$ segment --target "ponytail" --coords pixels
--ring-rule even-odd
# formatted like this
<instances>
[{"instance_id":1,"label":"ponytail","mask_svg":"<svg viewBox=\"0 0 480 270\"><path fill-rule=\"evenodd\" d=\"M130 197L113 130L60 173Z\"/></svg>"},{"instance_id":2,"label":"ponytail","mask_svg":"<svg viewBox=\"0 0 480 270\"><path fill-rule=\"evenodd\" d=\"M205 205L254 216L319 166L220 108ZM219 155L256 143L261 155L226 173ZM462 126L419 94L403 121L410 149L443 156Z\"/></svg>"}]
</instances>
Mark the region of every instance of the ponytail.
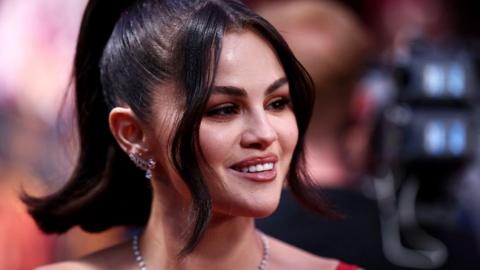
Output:
<instances>
[{"instance_id":1,"label":"ponytail","mask_svg":"<svg viewBox=\"0 0 480 270\"><path fill-rule=\"evenodd\" d=\"M61 233L78 224L86 231L101 231L115 225L140 225L145 224L150 211L151 191L146 181L142 181L142 172L131 163L125 153L119 148L110 132L108 125L108 118L109 110L102 92L99 63L108 40L116 23L122 12L131 4L131 0L93 0L88 3L85 11L78 39L74 64L75 91L80 150L78 161L73 173L68 182L62 189L44 198L37 198L24 194L23 199L27 205L30 213L42 230L48 233Z\"/></svg>"}]
</instances>

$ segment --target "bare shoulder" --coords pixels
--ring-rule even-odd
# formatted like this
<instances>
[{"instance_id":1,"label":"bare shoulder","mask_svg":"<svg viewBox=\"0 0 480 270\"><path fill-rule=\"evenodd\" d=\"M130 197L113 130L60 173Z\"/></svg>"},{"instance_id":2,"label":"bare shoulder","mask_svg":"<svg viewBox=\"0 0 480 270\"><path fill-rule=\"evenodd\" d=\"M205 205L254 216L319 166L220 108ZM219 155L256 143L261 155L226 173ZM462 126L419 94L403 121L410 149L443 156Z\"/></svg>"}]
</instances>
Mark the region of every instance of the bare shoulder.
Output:
<instances>
[{"instance_id":1,"label":"bare shoulder","mask_svg":"<svg viewBox=\"0 0 480 270\"><path fill-rule=\"evenodd\" d=\"M268 237L270 243L271 257L271 261L268 263L275 269L291 269L314 270L334 270L338 268L339 261L334 259L321 257L308 252L274 238Z\"/></svg>"},{"instance_id":2,"label":"bare shoulder","mask_svg":"<svg viewBox=\"0 0 480 270\"><path fill-rule=\"evenodd\" d=\"M124 269L131 269L135 268L134 261L130 248L130 244L128 242L120 244L96 252L76 260L61 262L43 266L35 269L36 270L66 270L64 269L73 270L94 270L117 269L121 270Z\"/></svg>"}]
</instances>

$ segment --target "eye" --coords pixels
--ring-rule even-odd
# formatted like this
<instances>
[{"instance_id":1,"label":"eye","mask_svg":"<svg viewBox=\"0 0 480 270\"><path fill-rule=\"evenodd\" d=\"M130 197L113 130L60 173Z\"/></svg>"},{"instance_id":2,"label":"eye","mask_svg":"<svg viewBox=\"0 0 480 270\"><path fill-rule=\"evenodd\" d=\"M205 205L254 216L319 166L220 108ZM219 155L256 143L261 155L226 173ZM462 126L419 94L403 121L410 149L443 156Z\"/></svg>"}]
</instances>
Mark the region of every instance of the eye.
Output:
<instances>
[{"instance_id":1,"label":"eye","mask_svg":"<svg viewBox=\"0 0 480 270\"><path fill-rule=\"evenodd\" d=\"M234 104L224 104L226 105L221 105L209 110L206 112L206 116L211 117L226 117L235 114L237 114L239 110L238 106Z\"/></svg>"},{"instance_id":2,"label":"eye","mask_svg":"<svg viewBox=\"0 0 480 270\"><path fill-rule=\"evenodd\" d=\"M290 99L286 97L281 97L283 98L279 98L275 99L268 104L267 108L276 111L281 111L285 109L289 108L289 107L291 103Z\"/></svg>"}]
</instances>

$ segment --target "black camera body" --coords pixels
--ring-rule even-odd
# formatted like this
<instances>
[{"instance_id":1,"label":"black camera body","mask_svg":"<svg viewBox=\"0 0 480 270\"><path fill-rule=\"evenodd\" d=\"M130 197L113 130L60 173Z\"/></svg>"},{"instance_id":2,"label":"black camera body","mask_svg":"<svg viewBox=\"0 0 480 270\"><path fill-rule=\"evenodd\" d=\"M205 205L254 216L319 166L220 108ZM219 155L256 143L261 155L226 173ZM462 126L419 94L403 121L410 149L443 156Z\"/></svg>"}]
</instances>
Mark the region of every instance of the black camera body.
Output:
<instances>
[{"instance_id":1,"label":"black camera body","mask_svg":"<svg viewBox=\"0 0 480 270\"><path fill-rule=\"evenodd\" d=\"M396 64L393 71L396 88L396 92L391 102L381 111L378 130L379 134L378 141L379 160L384 166L400 168L411 173L431 175L443 174L453 171L464 165L478 154L480 134L480 96L477 89L478 81L475 65L475 58L468 50L456 48L442 48L429 44L420 42L412 46L408 59Z\"/></svg>"},{"instance_id":2,"label":"black camera body","mask_svg":"<svg viewBox=\"0 0 480 270\"><path fill-rule=\"evenodd\" d=\"M459 225L458 188L472 168L479 165L480 149L480 98L478 86L478 59L472 51L460 45L448 46L416 41L410 49L410 53L405 55L390 68L391 72L384 72L394 86L385 99L378 98L381 108L377 110L374 132L371 141L373 159L371 169L373 173L372 181L379 211L384 254L388 260L397 265L417 269L440 269L446 263L450 249L450 242L440 233L438 238L432 235L439 232L457 232ZM430 228L434 234L429 233Z\"/></svg>"}]
</instances>

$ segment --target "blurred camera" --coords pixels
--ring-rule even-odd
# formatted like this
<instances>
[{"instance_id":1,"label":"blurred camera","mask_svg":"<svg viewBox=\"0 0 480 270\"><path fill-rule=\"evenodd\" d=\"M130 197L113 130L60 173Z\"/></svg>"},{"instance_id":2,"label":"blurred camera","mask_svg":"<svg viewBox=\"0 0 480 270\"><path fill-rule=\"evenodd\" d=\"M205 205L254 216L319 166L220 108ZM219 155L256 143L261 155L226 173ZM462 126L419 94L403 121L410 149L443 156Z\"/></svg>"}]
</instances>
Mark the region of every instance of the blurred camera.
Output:
<instances>
[{"instance_id":1,"label":"blurred camera","mask_svg":"<svg viewBox=\"0 0 480 270\"><path fill-rule=\"evenodd\" d=\"M381 111L378 129L379 159L385 166L401 168L410 172L429 172L433 174L447 170L453 170L465 164L475 156L479 145L478 135L480 130L479 113L479 96L477 92L478 79L475 70L475 58L469 51L458 46L441 47L418 41L412 45L409 57L401 62L394 65L393 76L395 80L396 90L390 103Z\"/></svg>"}]
</instances>

